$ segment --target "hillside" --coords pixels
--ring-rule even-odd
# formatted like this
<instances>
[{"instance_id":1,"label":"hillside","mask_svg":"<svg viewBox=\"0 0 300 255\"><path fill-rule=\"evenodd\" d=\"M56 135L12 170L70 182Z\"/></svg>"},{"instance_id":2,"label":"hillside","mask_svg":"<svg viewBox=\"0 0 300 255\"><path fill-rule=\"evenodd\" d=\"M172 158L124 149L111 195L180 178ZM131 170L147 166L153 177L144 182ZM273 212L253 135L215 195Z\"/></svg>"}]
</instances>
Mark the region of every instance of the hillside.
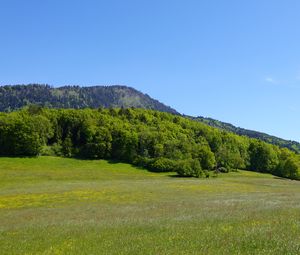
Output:
<instances>
[{"instance_id":1,"label":"hillside","mask_svg":"<svg viewBox=\"0 0 300 255\"><path fill-rule=\"evenodd\" d=\"M192 119L206 124L210 126L214 127L231 132L236 134L258 139L268 143L276 145L280 147L284 147L289 149L295 152L300 153L300 143L295 141L287 140L260 132L237 127L229 123L224 122L210 118L200 116L198 117L189 117Z\"/></svg>"},{"instance_id":2,"label":"hillside","mask_svg":"<svg viewBox=\"0 0 300 255\"><path fill-rule=\"evenodd\" d=\"M181 176L208 177L217 169L220 173L236 169L242 169L269 173L279 176L294 179L300 179L300 155L286 149L281 149L274 145L214 128L203 123L176 115L152 110L115 108L105 109L51 109L31 107L9 113L0 113L0 156L27 156L50 155L91 159L106 159L126 162L158 172L172 171Z\"/></svg>"},{"instance_id":3,"label":"hillside","mask_svg":"<svg viewBox=\"0 0 300 255\"><path fill-rule=\"evenodd\" d=\"M132 107L137 108L150 109L175 114L179 114L176 110L152 98L148 95L138 91L133 88L125 86L94 86L90 87L68 86L54 88L48 85L34 84L28 85L12 85L0 86L0 111L7 112L18 109L28 105L33 104L44 106L51 108L72 108L76 109L105 107L104 108L116 107L121 108L128 108ZM192 119L220 129L232 132L236 134L258 139L278 146L287 148L295 152L300 153L300 142L286 140L260 132L237 127L229 123L222 122L211 118L184 116Z\"/></svg>"},{"instance_id":4,"label":"hillside","mask_svg":"<svg viewBox=\"0 0 300 255\"><path fill-rule=\"evenodd\" d=\"M8 85L0 87L0 111L9 111L21 108L27 105L35 104L52 108L73 108L77 109L81 108L116 107L122 107L126 108L133 107L138 108L151 109L169 113L178 114L177 111L152 98L148 95L140 92L130 87L124 86L94 86L90 87L68 86L54 88L48 85L34 84L28 85Z\"/></svg>"}]
</instances>

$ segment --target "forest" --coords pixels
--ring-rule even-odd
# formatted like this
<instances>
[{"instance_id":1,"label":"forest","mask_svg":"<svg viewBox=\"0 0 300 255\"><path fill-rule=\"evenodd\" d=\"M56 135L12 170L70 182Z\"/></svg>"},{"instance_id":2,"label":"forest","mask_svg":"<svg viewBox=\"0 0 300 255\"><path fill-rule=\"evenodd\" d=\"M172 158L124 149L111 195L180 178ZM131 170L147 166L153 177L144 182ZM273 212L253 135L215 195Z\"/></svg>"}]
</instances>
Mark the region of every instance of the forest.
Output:
<instances>
[{"instance_id":1,"label":"forest","mask_svg":"<svg viewBox=\"0 0 300 255\"><path fill-rule=\"evenodd\" d=\"M53 87L49 85L37 84L30 84L28 85L6 85L0 87L0 112L10 112L31 105L37 105L49 108L71 108L75 109L94 108L104 107L105 108L139 108L155 110L180 115L176 110L141 92L131 87L118 85L110 86L93 86L89 87L71 86ZM210 118L200 117L202 116L195 117L184 115L181 116L205 123L205 124L240 135L258 139L268 143L287 148L297 153L300 153L300 143L295 141L290 141L260 132L237 127L229 123L227 123Z\"/></svg>"},{"instance_id":2,"label":"forest","mask_svg":"<svg viewBox=\"0 0 300 255\"><path fill-rule=\"evenodd\" d=\"M210 118L201 117L201 116L196 117L192 117L186 116L192 119L220 129L232 132L239 135L246 136L251 138L255 138L266 142L272 144L276 145L280 147L284 147L289 149L297 153L300 153L300 143L295 141L290 140L286 140L275 136L270 135L265 133L252 130L245 129L240 127L237 127L229 123L224 122Z\"/></svg>"},{"instance_id":3,"label":"forest","mask_svg":"<svg viewBox=\"0 0 300 255\"><path fill-rule=\"evenodd\" d=\"M131 87L118 85L110 86L94 86L88 87L72 86L52 87L48 85L38 84L30 84L28 85L11 85L0 86L0 111L7 112L22 108L22 107L34 104L49 108L70 108L79 109L83 108L114 107L131 107L149 109L178 114L178 112L170 107Z\"/></svg>"},{"instance_id":4,"label":"forest","mask_svg":"<svg viewBox=\"0 0 300 255\"><path fill-rule=\"evenodd\" d=\"M8 113L0 113L0 156L31 156L46 155L81 158L86 159L105 159L124 162L139 166L155 172L176 172L179 176L200 177L208 177L213 173L234 171L240 169L269 173L282 177L293 179L300 179L300 156L287 148L282 148L259 140L237 135L229 132L220 130L199 122L173 114L151 110L131 108L65 109L50 109L32 105L20 110Z\"/></svg>"}]
</instances>

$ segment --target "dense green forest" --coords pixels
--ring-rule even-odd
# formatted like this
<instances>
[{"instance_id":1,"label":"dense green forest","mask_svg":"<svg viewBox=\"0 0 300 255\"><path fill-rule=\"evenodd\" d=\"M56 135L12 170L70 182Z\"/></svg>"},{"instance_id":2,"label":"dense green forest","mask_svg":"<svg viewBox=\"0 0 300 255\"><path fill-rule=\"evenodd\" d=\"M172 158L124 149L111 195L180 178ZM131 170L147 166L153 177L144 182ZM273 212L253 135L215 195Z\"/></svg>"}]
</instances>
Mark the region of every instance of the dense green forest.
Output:
<instances>
[{"instance_id":1,"label":"dense green forest","mask_svg":"<svg viewBox=\"0 0 300 255\"><path fill-rule=\"evenodd\" d=\"M55 88L48 85L34 84L28 85L12 85L0 86L0 112L9 112L33 104L51 108L71 108L75 109L92 108L96 108L100 107L109 108L121 107L128 108L133 107L138 108L149 109L176 114L180 115L176 110L163 104L147 95L140 92L131 87L123 86L96 86L90 87L66 86ZM286 140L260 132L240 128L228 123L223 122L210 118L185 116L185 117L199 121L211 126L238 134L261 140L278 146L287 148L300 154L300 143Z\"/></svg>"},{"instance_id":2,"label":"dense green forest","mask_svg":"<svg viewBox=\"0 0 300 255\"><path fill-rule=\"evenodd\" d=\"M251 138L255 138L278 146L287 148L294 151L298 153L300 153L300 144L299 142L287 140L273 136L260 132L237 127L229 123L224 122L216 120L211 118L207 118L200 116L198 117L188 117L190 118L204 123L213 127L214 127L228 131L232 132L239 135L243 135Z\"/></svg>"},{"instance_id":3,"label":"dense green forest","mask_svg":"<svg viewBox=\"0 0 300 255\"><path fill-rule=\"evenodd\" d=\"M34 84L30 84L28 85L0 86L0 111L10 111L18 109L28 105L33 104L51 108L72 108L76 109L106 107L106 108L113 107L130 107L150 109L177 114L176 110L163 104L147 95L140 92L131 87L123 86L94 86L90 87L70 86L66 86L55 88L48 85Z\"/></svg>"},{"instance_id":4,"label":"dense green forest","mask_svg":"<svg viewBox=\"0 0 300 255\"><path fill-rule=\"evenodd\" d=\"M128 108L92 109L77 110L71 109L48 109L35 106L31 106L18 111L9 113L0 113L0 155L7 156L26 156L49 155L98 159L108 159L126 162L143 167L153 171L173 171L182 176L191 176L200 177L209 176L210 172L225 172L236 169L245 169L254 171L271 173L275 175L295 179L300 178L300 170L299 155L285 148L281 148L258 140L240 136L208 126L208 125L172 114L149 110Z\"/></svg>"}]
</instances>

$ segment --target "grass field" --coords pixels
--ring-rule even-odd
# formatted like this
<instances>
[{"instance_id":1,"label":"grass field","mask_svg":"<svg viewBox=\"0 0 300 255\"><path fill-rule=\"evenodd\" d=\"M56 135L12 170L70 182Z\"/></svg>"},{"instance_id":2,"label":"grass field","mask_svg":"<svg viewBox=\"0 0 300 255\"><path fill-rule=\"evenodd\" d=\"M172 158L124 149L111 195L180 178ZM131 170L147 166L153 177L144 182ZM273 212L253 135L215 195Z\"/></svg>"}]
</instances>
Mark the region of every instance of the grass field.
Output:
<instances>
[{"instance_id":1,"label":"grass field","mask_svg":"<svg viewBox=\"0 0 300 255\"><path fill-rule=\"evenodd\" d=\"M269 175L243 171L222 175L217 178L204 179L182 178L173 177L171 173L158 174L135 168L127 164L48 157L41 157L36 159L18 158L0 158L0 254L177 254L300 254L300 182L281 179Z\"/></svg>"}]
</instances>

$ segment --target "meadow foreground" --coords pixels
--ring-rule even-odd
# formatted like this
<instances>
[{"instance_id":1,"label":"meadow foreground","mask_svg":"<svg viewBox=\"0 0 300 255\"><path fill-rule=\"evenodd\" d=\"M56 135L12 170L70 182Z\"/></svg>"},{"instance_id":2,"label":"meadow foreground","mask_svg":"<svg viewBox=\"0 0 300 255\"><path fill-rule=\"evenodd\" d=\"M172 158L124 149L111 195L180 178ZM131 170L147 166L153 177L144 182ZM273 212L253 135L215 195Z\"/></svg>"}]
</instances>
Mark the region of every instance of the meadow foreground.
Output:
<instances>
[{"instance_id":1,"label":"meadow foreground","mask_svg":"<svg viewBox=\"0 0 300 255\"><path fill-rule=\"evenodd\" d=\"M300 254L300 182L277 178L271 175L244 171L221 175L217 178L204 179L186 178L177 178L174 173L157 174L136 168L126 164L97 161L69 159L54 157L41 157L37 158L0 158L0 254L215 254Z\"/></svg>"}]
</instances>

